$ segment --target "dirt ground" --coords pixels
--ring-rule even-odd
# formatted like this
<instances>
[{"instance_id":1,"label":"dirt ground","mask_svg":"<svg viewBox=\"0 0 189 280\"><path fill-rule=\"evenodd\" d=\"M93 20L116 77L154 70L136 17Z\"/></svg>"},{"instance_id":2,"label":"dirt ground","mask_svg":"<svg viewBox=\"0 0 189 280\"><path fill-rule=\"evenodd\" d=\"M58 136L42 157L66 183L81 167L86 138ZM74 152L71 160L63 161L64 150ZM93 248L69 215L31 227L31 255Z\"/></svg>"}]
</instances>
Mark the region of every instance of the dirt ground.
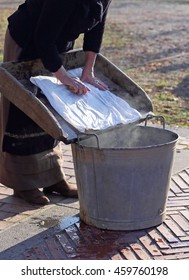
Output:
<instances>
[{"instance_id":1,"label":"dirt ground","mask_svg":"<svg viewBox=\"0 0 189 280\"><path fill-rule=\"evenodd\" d=\"M154 105L155 113L164 115L169 124L174 124L182 126L189 127L189 27L189 1L164 0L135 0L131 1L123 0L113 0L108 19L109 23L107 30L111 36L113 30L117 29L117 37L114 38L115 44L108 45L106 41L102 50L106 56L116 64L143 88L149 95Z\"/></svg>"},{"instance_id":2,"label":"dirt ground","mask_svg":"<svg viewBox=\"0 0 189 280\"><path fill-rule=\"evenodd\" d=\"M142 1L138 0L132 1L118 0L113 2L112 8L110 9L109 18L110 22L116 24L118 29L118 34L122 34L122 38L120 38L121 44L117 51L112 49L112 47L106 49L106 51L113 61L115 55L120 57L120 65L124 70L127 69L139 68L148 64L151 65L151 70L161 73L173 72L173 77L176 70L189 72L189 19L189 1L174 1L150 0ZM179 94L184 97L188 96L189 85L177 94ZM113 57L110 56L112 52Z\"/></svg>"},{"instance_id":3,"label":"dirt ground","mask_svg":"<svg viewBox=\"0 0 189 280\"><path fill-rule=\"evenodd\" d=\"M189 27L189 0L127 0L112 0L108 16L108 20L101 52L125 72L143 88L148 94L152 100L154 107L155 113L163 115L166 117L168 124L189 127ZM24 1L12 0L0 0L0 7L6 7L14 4L18 5Z\"/></svg>"}]
</instances>

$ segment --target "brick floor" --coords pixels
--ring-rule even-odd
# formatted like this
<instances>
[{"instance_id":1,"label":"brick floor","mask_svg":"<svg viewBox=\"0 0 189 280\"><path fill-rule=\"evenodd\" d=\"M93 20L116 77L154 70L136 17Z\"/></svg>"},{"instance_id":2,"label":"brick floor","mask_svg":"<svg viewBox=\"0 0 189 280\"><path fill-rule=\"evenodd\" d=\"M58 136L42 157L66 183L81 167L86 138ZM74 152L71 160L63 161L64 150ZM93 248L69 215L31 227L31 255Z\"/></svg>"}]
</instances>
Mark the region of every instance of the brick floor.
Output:
<instances>
[{"instance_id":1,"label":"brick floor","mask_svg":"<svg viewBox=\"0 0 189 280\"><path fill-rule=\"evenodd\" d=\"M114 231L98 229L87 225L80 221L79 217L69 226L52 235L45 239L37 245L22 253L21 259L29 260L30 259L35 260L39 259L44 260L53 260L64 259L73 260L77 259L86 260L136 260L160 260L189 259L189 168L188 168L172 176L167 205L167 213L165 222L158 226L147 229L134 231Z\"/></svg>"},{"instance_id":2,"label":"brick floor","mask_svg":"<svg viewBox=\"0 0 189 280\"><path fill-rule=\"evenodd\" d=\"M18 259L31 259L35 260L39 259L43 260L70 259L89 259L122 260L135 260L133 259L146 260L151 259L156 260L189 259L189 168L186 168L176 174L172 175L168 197L167 206L166 217L165 221L161 225L147 229L135 231L117 231L103 230L92 227L85 224L77 217L70 217L69 225L35 243L37 245L28 246L28 243L25 250L17 255ZM0 185L0 233L19 223L21 225L24 220L38 213L40 216L40 211L48 208L59 202L60 198L53 198L52 204L42 207L37 207L24 202L18 198L12 197L12 190L4 186ZM67 179L75 183L74 171L70 146L63 145L64 163L65 171Z\"/></svg>"}]
</instances>

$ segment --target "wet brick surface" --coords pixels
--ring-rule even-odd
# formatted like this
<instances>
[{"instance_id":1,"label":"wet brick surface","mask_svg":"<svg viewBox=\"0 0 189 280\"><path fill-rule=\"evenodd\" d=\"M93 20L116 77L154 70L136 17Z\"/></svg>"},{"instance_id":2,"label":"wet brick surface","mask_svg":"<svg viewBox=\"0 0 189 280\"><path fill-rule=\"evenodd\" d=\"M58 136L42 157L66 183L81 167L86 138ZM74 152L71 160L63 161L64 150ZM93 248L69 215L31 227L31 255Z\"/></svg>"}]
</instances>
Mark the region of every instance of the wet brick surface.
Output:
<instances>
[{"instance_id":1,"label":"wet brick surface","mask_svg":"<svg viewBox=\"0 0 189 280\"><path fill-rule=\"evenodd\" d=\"M171 187L169 193L167 205L167 213L165 222L158 226L143 230L133 231L117 231L103 230L92 227L85 224L78 219L69 226L54 234L46 238L36 246L33 247L19 255L19 259L30 259L34 260L39 259L46 260L70 259L105 260L160 260L189 259L189 168L188 168L171 177Z\"/></svg>"}]
</instances>

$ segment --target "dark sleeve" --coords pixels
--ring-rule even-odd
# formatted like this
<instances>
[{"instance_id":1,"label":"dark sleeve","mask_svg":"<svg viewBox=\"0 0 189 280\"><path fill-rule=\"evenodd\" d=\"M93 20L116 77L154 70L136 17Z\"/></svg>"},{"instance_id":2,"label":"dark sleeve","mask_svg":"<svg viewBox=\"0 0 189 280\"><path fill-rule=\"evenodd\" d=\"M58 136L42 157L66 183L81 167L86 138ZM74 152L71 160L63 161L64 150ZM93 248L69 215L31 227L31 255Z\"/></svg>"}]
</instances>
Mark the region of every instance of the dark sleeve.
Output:
<instances>
[{"instance_id":1,"label":"dark sleeve","mask_svg":"<svg viewBox=\"0 0 189 280\"><path fill-rule=\"evenodd\" d=\"M96 53L99 53L101 47L104 31L105 27L105 23L107 15L107 9L103 16L102 21L99 23L93 28L89 31L84 34L84 38L83 49L85 51L92 51Z\"/></svg>"},{"instance_id":2,"label":"dark sleeve","mask_svg":"<svg viewBox=\"0 0 189 280\"><path fill-rule=\"evenodd\" d=\"M57 49L56 45L56 41L64 25L72 13L75 6L75 0L46 0L40 15L34 34L34 42L37 52L43 63L45 68L52 72L56 72L61 66L62 62Z\"/></svg>"}]
</instances>

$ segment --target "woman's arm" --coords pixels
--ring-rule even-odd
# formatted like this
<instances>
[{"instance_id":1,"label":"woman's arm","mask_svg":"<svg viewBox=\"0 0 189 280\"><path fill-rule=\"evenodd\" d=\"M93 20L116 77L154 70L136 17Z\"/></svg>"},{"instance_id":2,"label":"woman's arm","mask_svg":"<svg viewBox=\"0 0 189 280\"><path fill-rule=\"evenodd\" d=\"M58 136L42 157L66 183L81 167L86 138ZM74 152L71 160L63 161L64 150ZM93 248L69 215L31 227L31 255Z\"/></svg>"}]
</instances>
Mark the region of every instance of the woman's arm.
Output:
<instances>
[{"instance_id":1,"label":"woman's arm","mask_svg":"<svg viewBox=\"0 0 189 280\"><path fill-rule=\"evenodd\" d=\"M105 4L104 8L105 10L102 19L102 21L100 22L93 28L89 31L84 34L84 38L83 49L85 51L85 55L86 59L81 79L81 81L85 81L91 84L100 89L104 90L108 89L108 86L98 79L95 78L94 73L94 67L96 59L97 53L99 53L102 42L106 19L109 5L110 5L111 1L112 0L106 0L104 4Z\"/></svg>"},{"instance_id":2,"label":"woman's arm","mask_svg":"<svg viewBox=\"0 0 189 280\"><path fill-rule=\"evenodd\" d=\"M75 0L69 0L71 1L63 0L46 0L40 15L34 34L35 46L40 57L45 67L60 81L65 85L73 92L77 94L85 94L90 89L82 83L79 79L71 77L63 66L62 61L60 56L56 45L56 41L64 25L67 21L75 8Z\"/></svg>"},{"instance_id":3,"label":"woman's arm","mask_svg":"<svg viewBox=\"0 0 189 280\"><path fill-rule=\"evenodd\" d=\"M87 82L92 85L93 85L98 88L102 90L104 90L108 89L108 86L103 83L103 82L96 78L95 79L94 71L94 67L96 59L97 53L90 51L86 51L85 54L85 66L84 66L81 78L81 81L86 82Z\"/></svg>"},{"instance_id":4,"label":"woman's arm","mask_svg":"<svg viewBox=\"0 0 189 280\"><path fill-rule=\"evenodd\" d=\"M87 93L90 89L78 78L74 78L69 76L66 70L62 65L57 71L52 74L60 81L69 88L72 92L77 94L80 95Z\"/></svg>"}]
</instances>

